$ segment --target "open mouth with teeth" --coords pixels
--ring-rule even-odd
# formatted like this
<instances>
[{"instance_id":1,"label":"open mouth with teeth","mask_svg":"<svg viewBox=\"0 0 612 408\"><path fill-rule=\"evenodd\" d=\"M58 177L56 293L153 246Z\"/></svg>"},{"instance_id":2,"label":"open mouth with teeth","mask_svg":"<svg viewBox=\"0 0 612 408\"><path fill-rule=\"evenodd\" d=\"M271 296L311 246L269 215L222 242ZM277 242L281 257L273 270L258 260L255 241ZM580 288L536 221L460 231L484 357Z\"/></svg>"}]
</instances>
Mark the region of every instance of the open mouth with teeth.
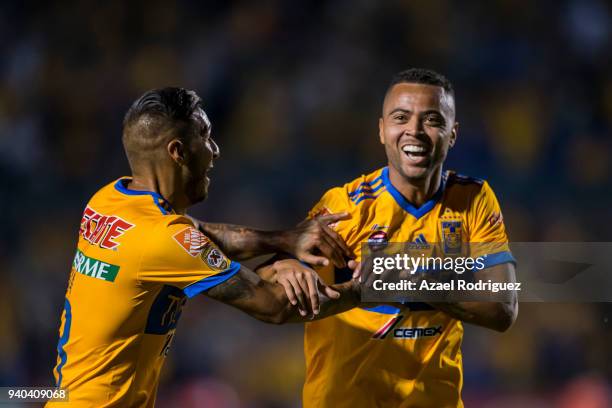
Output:
<instances>
[{"instance_id":1,"label":"open mouth with teeth","mask_svg":"<svg viewBox=\"0 0 612 408\"><path fill-rule=\"evenodd\" d=\"M404 145L401 149L408 159L416 164L423 163L426 161L430 150L427 146L423 145L410 144Z\"/></svg>"}]
</instances>

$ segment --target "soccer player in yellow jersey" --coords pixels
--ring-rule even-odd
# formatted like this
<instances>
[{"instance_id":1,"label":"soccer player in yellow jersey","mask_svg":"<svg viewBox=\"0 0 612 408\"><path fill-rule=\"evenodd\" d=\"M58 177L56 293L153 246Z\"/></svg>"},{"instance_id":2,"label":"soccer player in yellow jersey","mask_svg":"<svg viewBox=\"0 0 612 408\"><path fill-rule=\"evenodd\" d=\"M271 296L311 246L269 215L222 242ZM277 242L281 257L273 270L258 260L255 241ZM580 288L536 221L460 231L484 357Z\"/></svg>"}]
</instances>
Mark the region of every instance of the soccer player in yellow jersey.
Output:
<instances>
[{"instance_id":1,"label":"soccer player in yellow jersey","mask_svg":"<svg viewBox=\"0 0 612 408\"><path fill-rule=\"evenodd\" d=\"M186 300L200 293L233 306L263 321L279 323L320 318L353 308L359 301L359 285L354 281L329 287L303 277L313 277L314 272L295 260L279 261L259 272L301 277L302 288L292 288L288 292L281 284L265 282L256 274L228 258L185 214L186 208L206 198L209 182L207 174L220 151L210 135L211 125L202 108L200 98L193 92L178 88L166 88L147 92L132 105L124 120L123 141L133 176L121 178L100 189L86 205L80 225L78 246L71 270L59 332L57 363L53 371L57 386L68 388L71 407L152 407L154 403L160 372ZM234 244L225 242L225 249L252 255L262 252L284 250L299 255L316 246L321 252L332 254L339 238L334 234L317 229L317 224L303 225L291 240L280 234L274 235L211 225L206 226L219 237L235 236ZM312 262L327 261L307 254L302 259ZM306 293L317 298L310 303L304 297ZM306 307L312 308L313 316L306 316ZM342 216L333 216L323 222L335 221ZM332 255L337 265L345 262ZM317 238L315 245L309 237Z\"/></svg>"},{"instance_id":2,"label":"soccer player in yellow jersey","mask_svg":"<svg viewBox=\"0 0 612 408\"><path fill-rule=\"evenodd\" d=\"M442 170L449 149L456 143L458 127L455 117L454 91L448 80L436 72L422 69L410 69L396 75L387 91L379 124L379 135L386 152L388 165L341 186L328 190L310 212L310 217L323 213L348 212L352 218L335 223L333 227L360 260L362 243L412 242L426 246L436 242L449 249L469 243L495 243L496 250L486 256L485 269L475 273L477 278L512 283L515 279L514 260L508 248L506 232L496 197L488 182ZM507 302L410 303L396 306L361 307L321 320L305 324L305 353L307 369L303 398L304 408L377 407L461 407L462 369L461 343L463 334L462 321L500 331L506 331L515 320L518 308L515 296ZM346 282L352 275L330 265L317 270L326 283Z\"/></svg>"}]
</instances>

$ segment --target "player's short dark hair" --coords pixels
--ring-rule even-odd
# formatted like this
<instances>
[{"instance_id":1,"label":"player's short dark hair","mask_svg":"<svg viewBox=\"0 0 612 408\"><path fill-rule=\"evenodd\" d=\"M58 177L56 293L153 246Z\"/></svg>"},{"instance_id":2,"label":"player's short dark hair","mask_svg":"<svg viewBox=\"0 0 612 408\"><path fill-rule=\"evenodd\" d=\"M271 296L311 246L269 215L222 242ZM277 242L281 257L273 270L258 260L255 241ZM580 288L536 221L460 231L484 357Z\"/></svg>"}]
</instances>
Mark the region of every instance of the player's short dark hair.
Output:
<instances>
[{"instance_id":1,"label":"player's short dark hair","mask_svg":"<svg viewBox=\"0 0 612 408\"><path fill-rule=\"evenodd\" d=\"M450 81L443 75L433 70L422 68L409 68L394 75L387 89L387 93L394 86L401 83L413 83L429 85L442 87L446 93L454 97L454 88Z\"/></svg>"},{"instance_id":2,"label":"player's short dark hair","mask_svg":"<svg viewBox=\"0 0 612 408\"><path fill-rule=\"evenodd\" d=\"M166 88L153 89L146 92L133 103L124 117L123 126L126 127L135 122L141 117L146 115L165 120L170 124L174 124L180 122L188 122L193 114L196 110L202 108L202 100L194 91L176 87L164 87Z\"/></svg>"}]
</instances>

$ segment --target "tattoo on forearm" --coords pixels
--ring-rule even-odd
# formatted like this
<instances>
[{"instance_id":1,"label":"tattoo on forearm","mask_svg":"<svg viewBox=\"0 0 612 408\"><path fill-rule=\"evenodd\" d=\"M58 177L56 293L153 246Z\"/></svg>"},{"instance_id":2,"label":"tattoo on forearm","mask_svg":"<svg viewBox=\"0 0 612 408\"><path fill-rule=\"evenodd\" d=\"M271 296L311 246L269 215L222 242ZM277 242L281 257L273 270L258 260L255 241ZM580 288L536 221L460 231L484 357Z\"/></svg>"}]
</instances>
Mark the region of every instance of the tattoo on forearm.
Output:
<instances>
[{"instance_id":1,"label":"tattoo on forearm","mask_svg":"<svg viewBox=\"0 0 612 408\"><path fill-rule=\"evenodd\" d=\"M460 305L451 303L442 303L441 309L453 314L455 318L464 321L470 321L474 319L475 315L474 313L464 309Z\"/></svg>"},{"instance_id":2,"label":"tattoo on forearm","mask_svg":"<svg viewBox=\"0 0 612 408\"><path fill-rule=\"evenodd\" d=\"M226 281L208 290L207 295L222 302L227 302L240 299L247 299L253 297L254 293L254 283L250 280L245 278L239 273L230 278Z\"/></svg>"},{"instance_id":3,"label":"tattoo on forearm","mask_svg":"<svg viewBox=\"0 0 612 408\"><path fill-rule=\"evenodd\" d=\"M251 252L249 246L252 245L252 230L241 226L228 224L217 224L203 223L202 227L205 233L210 236L221 249L229 255L235 255L235 253L240 252L247 255Z\"/></svg>"},{"instance_id":4,"label":"tattoo on forearm","mask_svg":"<svg viewBox=\"0 0 612 408\"><path fill-rule=\"evenodd\" d=\"M215 242L223 249L227 247L228 239L227 235L228 229L228 225L222 224L203 224L204 230L210 234L212 239L218 242Z\"/></svg>"}]
</instances>

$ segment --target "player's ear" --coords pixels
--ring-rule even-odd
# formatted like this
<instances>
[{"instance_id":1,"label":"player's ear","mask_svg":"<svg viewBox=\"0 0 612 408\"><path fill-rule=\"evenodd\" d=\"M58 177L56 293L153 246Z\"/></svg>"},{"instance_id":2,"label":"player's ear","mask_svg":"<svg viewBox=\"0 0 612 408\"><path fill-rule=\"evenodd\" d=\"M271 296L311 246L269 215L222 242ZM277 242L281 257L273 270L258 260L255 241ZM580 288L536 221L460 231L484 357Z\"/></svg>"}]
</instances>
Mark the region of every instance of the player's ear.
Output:
<instances>
[{"instance_id":1,"label":"player's ear","mask_svg":"<svg viewBox=\"0 0 612 408\"><path fill-rule=\"evenodd\" d=\"M173 161L179 165L183 164L185 160L185 151L183 143L177 139L172 139L167 145L167 149L168 153Z\"/></svg>"},{"instance_id":2,"label":"player's ear","mask_svg":"<svg viewBox=\"0 0 612 408\"><path fill-rule=\"evenodd\" d=\"M384 139L384 130L383 117L379 118L379 137L380 143L384 145L385 144Z\"/></svg>"},{"instance_id":3,"label":"player's ear","mask_svg":"<svg viewBox=\"0 0 612 408\"><path fill-rule=\"evenodd\" d=\"M453 147L456 141L458 132L459 124L458 122L455 122L451 130L449 143L449 147Z\"/></svg>"}]
</instances>

